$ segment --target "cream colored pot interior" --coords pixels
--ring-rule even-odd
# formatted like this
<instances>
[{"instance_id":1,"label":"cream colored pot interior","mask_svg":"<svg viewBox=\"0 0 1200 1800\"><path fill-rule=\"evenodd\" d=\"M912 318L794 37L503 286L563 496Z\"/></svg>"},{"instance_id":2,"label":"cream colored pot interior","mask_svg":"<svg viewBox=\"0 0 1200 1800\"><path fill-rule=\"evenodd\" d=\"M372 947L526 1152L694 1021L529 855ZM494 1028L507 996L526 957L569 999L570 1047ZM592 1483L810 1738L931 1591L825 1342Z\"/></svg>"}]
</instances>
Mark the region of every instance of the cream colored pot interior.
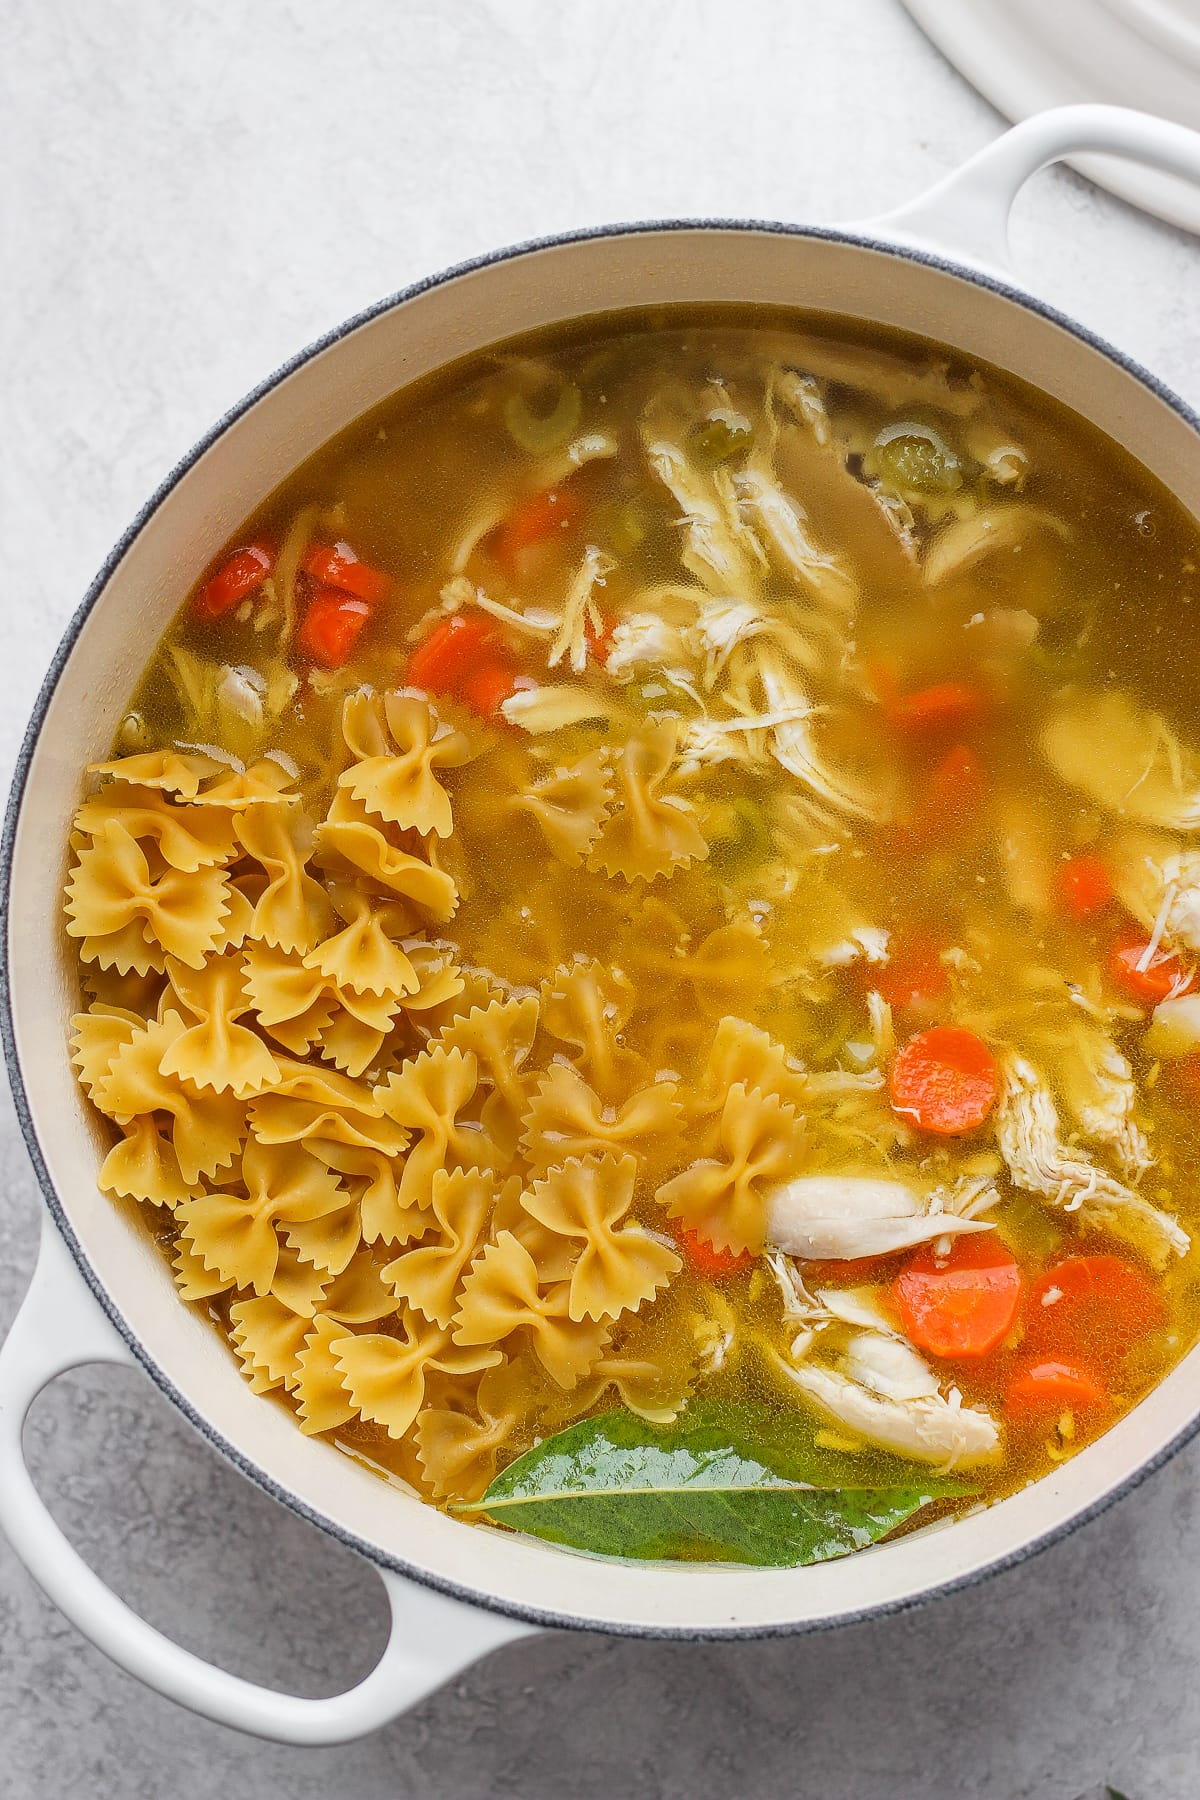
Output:
<instances>
[{"instance_id":1,"label":"cream colored pot interior","mask_svg":"<svg viewBox=\"0 0 1200 1800\"><path fill-rule=\"evenodd\" d=\"M287 376L231 425L179 480L127 550L79 633L49 704L28 775L15 844L10 920L13 1015L24 1084L47 1172L85 1257L130 1334L204 1427L285 1494L381 1559L515 1611L649 1631L769 1630L899 1603L1011 1557L1089 1508L1166 1448L1200 1409L1200 1350L1194 1352L1139 1408L1053 1476L982 1514L814 1569L778 1571L608 1564L449 1519L322 1443L304 1439L286 1411L251 1395L222 1339L182 1305L143 1228L95 1190L101 1142L74 1081L65 1045L74 999L71 959L60 927L64 848L84 764L106 752L137 674L184 592L243 518L311 451L377 401L435 367L498 339L563 318L662 301L755 301L802 306L878 320L935 338L1013 370L1088 416L1133 452L1200 517L1200 445L1192 428L1144 384L1073 333L1000 292L883 250L764 230L685 229L592 238L539 249L462 274L403 301L341 338Z\"/></svg>"}]
</instances>

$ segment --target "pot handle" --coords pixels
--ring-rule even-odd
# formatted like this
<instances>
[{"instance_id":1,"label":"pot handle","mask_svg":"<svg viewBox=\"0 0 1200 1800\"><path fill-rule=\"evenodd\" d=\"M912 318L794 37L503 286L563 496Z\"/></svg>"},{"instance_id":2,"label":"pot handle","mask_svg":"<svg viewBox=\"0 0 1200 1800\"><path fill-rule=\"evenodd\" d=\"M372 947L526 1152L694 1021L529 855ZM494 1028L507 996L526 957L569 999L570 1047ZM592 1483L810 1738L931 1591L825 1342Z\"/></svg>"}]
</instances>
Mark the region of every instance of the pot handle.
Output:
<instances>
[{"instance_id":1,"label":"pot handle","mask_svg":"<svg viewBox=\"0 0 1200 1800\"><path fill-rule=\"evenodd\" d=\"M856 229L1007 273L1011 267L1008 239L1009 218L1015 198L1029 178L1047 164L1085 153L1104 153L1128 158L1200 184L1200 134L1178 124L1134 110L1107 105L1093 104L1066 106L1038 113L1012 127L913 201L888 214L860 224Z\"/></svg>"},{"instance_id":2,"label":"pot handle","mask_svg":"<svg viewBox=\"0 0 1200 1800\"><path fill-rule=\"evenodd\" d=\"M333 1745L364 1736L408 1709L463 1668L505 1643L530 1633L534 1627L479 1609L384 1569L377 1569L387 1592L392 1618L388 1643L373 1670L357 1686L329 1698L307 1699L263 1688L212 1665L163 1636L104 1585L61 1532L35 1488L24 1459L21 1429L34 1399L59 1373L94 1362L137 1367L134 1357L93 1298L49 1217L44 1215L40 1252L33 1280L0 1353L0 1527L40 1587L81 1632L127 1672L165 1696L216 1722L290 1745Z\"/></svg>"}]
</instances>

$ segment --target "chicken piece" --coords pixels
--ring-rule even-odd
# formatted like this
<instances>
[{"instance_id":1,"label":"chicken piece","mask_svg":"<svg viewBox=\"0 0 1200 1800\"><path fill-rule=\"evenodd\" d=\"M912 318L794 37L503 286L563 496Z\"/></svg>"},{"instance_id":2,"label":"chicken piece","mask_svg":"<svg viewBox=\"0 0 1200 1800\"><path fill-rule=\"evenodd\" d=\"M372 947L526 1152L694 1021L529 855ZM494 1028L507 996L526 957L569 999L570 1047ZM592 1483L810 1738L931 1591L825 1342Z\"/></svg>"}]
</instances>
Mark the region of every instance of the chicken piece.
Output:
<instances>
[{"instance_id":1,"label":"chicken piece","mask_svg":"<svg viewBox=\"0 0 1200 1800\"><path fill-rule=\"evenodd\" d=\"M1194 1056L1200 1053L1200 993L1188 993L1166 999L1156 1006L1142 1045L1148 1055L1169 1059Z\"/></svg>"},{"instance_id":2,"label":"chicken piece","mask_svg":"<svg viewBox=\"0 0 1200 1800\"><path fill-rule=\"evenodd\" d=\"M761 650L757 660L757 671L767 709L790 716L773 730L773 753L777 761L820 799L836 811L876 823L886 823L891 814L890 793L825 762L815 742L814 723L819 710L780 658Z\"/></svg>"},{"instance_id":3,"label":"chicken piece","mask_svg":"<svg viewBox=\"0 0 1200 1800\"><path fill-rule=\"evenodd\" d=\"M995 810L998 855L1009 899L1017 909L1040 916L1050 912L1054 861L1041 816L1030 802L1010 792L1000 797Z\"/></svg>"},{"instance_id":4,"label":"chicken piece","mask_svg":"<svg viewBox=\"0 0 1200 1800\"><path fill-rule=\"evenodd\" d=\"M1135 1179L1151 1167L1153 1161L1145 1135L1133 1117L1138 1095L1130 1063L1113 1042L1101 1031L1082 1032L1056 1062L1056 1075L1064 1100L1085 1138L1109 1151L1128 1178Z\"/></svg>"},{"instance_id":5,"label":"chicken piece","mask_svg":"<svg viewBox=\"0 0 1200 1800\"><path fill-rule=\"evenodd\" d=\"M1180 832L1200 830L1200 773L1195 756L1181 745L1172 728L1160 714L1142 710L1123 692L1106 691L1072 695L1051 714L1041 733L1041 752L1063 782L1081 791L1100 806L1132 822Z\"/></svg>"},{"instance_id":6,"label":"chicken piece","mask_svg":"<svg viewBox=\"0 0 1200 1800\"><path fill-rule=\"evenodd\" d=\"M965 1467L993 1461L1000 1452L1000 1426L985 1409L965 1406L957 1388L951 1385L944 1395L937 1377L910 1343L889 1324L870 1290L822 1291L814 1299L787 1258L775 1255L768 1260L783 1297L785 1325L794 1333L787 1355L774 1357L777 1367L826 1418L866 1442L905 1458L942 1467Z\"/></svg>"},{"instance_id":7,"label":"chicken piece","mask_svg":"<svg viewBox=\"0 0 1200 1800\"><path fill-rule=\"evenodd\" d=\"M1023 1056L1010 1052L1001 1057L1002 1089L996 1115L997 1144L1016 1186L1134 1245L1159 1269L1166 1266L1172 1253L1183 1256L1191 1246L1188 1235L1173 1216L1160 1210L1089 1159L1083 1151L1063 1143L1055 1100L1035 1068Z\"/></svg>"},{"instance_id":8,"label":"chicken piece","mask_svg":"<svg viewBox=\"0 0 1200 1800\"><path fill-rule=\"evenodd\" d=\"M1036 536L1056 535L1065 542L1070 542L1071 532L1062 521L1044 510L1021 501L1006 501L982 508L950 523L938 532L926 553L923 566L926 584L934 588L953 577L968 573L998 550L1015 551Z\"/></svg>"},{"instance_id":9,"label":"chicken piece","mask_svg":"<svg viewBox=\"0 0 1200 1800\"><path fill-rule=\"evenodd\" d=\"M1106 850L1106 858L1117 899L1150 931L1155 931L1166 945L1200 952L1200 851L1186 849L1181 841L1164 833L1130 829L1117 833Z\"/></svg>"},{"instance_id":10,"label":"chicken piece","mask_svg":"<svg viewBox=\"0 0 1200 1800\"><path fill-rule=\"evenodd\" d=\"M768 1192L767 1241L784 1252L808 1260L847 1260L887 1254L938 1239L993 1229L990 1220L962 1216L945 1207L944 1194L925 1194L901 1181L845 1175L828 1174L796 1177Z\"/></svg>"},{"instance_id":11,"label":"chicken piece","mask_svg":"<svg viewBox=\"0 0 1200 1800\"><path fill-rule=\"evenodd\" d=\"M795 1364L780 1360L780 1366L805 1397L836 1425L878 1447L908 1459L945 1468L968 1467L994 1461L1000 1453L1000 1428L987 1410L964 1405L958 1389L952 1386L944 1395L916 1352L878 1334L864 1333L851 1340L840 1370L810 1360Z\"/></svg>"}]
</instances>

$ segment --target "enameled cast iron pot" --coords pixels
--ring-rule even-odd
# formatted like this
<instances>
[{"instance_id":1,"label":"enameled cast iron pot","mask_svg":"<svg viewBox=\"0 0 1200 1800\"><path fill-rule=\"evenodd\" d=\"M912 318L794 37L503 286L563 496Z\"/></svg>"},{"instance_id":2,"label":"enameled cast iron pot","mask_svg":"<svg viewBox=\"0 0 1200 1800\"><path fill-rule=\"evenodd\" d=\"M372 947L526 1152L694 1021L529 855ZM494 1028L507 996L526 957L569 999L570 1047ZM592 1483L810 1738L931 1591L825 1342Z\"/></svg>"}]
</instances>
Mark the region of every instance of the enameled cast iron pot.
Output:
<instances>
[{"instance_id":1,"label":"enameled cast iron pot","mask_svg":"<svg viewBox=\"0 0 1200 1800\"><path fill-rule=\"evenodd\" d=\"M1200 181L1200 135L1113 108L1078 107L1041 115L1007 133L917 203L884 220L847 230L722 221L619 226L510 249L418 285L343 326L280 371L212 431L147 504L85 597L46 679L21 752L4 835L4 1042L15 1100L46 1202L40 1258L31 1288L0 1357L0 1523L39 1584L83 1632L127 1670L207 1717L288 1742L315 1744L351 1739L388 1720L489 1650L538 1628L560 1626L682 1638L782 1634L869 1617L931 1597L1023 1558L1104 1506L1165 1458L1200 1426L1200 1347L1105 1437L1030 1488L968 1519L823 1565L791 1571L605 1562L457 1521L393 1488L253 1395L219 1335L179 1302L169 1271L144 1231L96 1190L102 1135L85 1107L66 1052L74 963L60 925L65 846L84 764L105 754L150 647L195 579L249 511L327 438L406 383L494 341L571 317L661 302L766 302L839 313L921 333L1014 372L1085 416L1140 459L1200 520L1200 419L1145 371L1015 285L1005 270L1007 213L1023 182L1044 163L1081 151L1113 151ZM60 1372L91 1361L139 1365L208 1440L261 1488L373 1561L389 1593L394 1627L380 1663L360 1685L332 1699L304 1700L261 1689L212 1667L164 1638L112 1595L67 1543L36 1494L22 1457L21 1427L33 1399Z\"/></svg>"}]
</instances>

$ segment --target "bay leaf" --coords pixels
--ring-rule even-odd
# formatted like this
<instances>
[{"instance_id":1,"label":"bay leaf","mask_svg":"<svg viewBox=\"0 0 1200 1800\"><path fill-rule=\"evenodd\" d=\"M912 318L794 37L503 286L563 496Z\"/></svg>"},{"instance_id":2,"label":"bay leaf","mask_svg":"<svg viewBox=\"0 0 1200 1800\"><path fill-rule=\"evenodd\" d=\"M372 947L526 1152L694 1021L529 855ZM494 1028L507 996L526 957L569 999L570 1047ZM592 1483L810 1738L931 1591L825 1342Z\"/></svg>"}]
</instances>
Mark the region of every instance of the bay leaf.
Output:
<instances>
[{"instance_id":1,"label":"bay leaf","mask_svg":"<svg viewBox=\"0 0 1200 1800\"><path fill-rule=\"evenodd\" d=\"M934 1497L927 1482L905 1487L820 1488L779 1473L749 1447L736 1445L718 1423L682 1421L671 1427L656 1427L621 1409L576 1423L526 1453L497 1475L480 1502L455 1509L550 1541L600 1555L631 1559L729 1561L763 1567L797 1566L827 1560L878 1541Z\"/></svg>"}]
</instances>

